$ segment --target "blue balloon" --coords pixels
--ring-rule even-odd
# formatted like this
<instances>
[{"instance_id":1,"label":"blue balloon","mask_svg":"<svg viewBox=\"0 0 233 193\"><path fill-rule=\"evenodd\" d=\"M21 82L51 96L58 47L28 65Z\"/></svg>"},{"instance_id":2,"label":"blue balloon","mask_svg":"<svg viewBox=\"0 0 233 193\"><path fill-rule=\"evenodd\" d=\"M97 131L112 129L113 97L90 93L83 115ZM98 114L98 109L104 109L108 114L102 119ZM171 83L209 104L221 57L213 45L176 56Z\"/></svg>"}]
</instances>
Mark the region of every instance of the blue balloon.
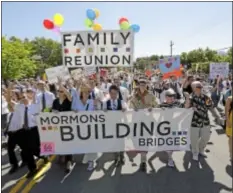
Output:
<instances>
[{"instance_id":1,"label":"blue balloon","mask_svg":"<svg viewBox=\"0 0 233 193\"><path fill-rule=\"evenodd\" d=\"M136 24L132 24L134 25L131 25L131 29L136 33L140 31L140 26Z\"/></svg>"},{"instance_id":2,"label":"blue balloon","mask_svg":"<svg viewBox=\"0 0 233 193\"><path fill-rule=\"evenodd\" d=\"M96 17L95 11L91 9L87 9L86 14L87 18L91 19L89 20L94 20Z\"/></svg>"}]
</instances>

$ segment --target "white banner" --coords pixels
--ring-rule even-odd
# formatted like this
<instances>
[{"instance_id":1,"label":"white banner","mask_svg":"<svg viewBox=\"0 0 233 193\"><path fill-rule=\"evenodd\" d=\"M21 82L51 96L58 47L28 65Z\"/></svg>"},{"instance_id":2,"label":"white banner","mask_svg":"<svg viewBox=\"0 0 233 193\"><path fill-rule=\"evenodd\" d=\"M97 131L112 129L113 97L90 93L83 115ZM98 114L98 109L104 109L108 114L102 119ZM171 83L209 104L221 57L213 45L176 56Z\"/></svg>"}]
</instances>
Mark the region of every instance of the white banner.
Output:
<instances>
[{"instance_id":1,"label":"white banner","mask_svg":"<svg viewBox=\"0 0 233 193\"><path fill-rule=\"evenodd\" d=\"M57 81L57 77L62 77L62 80L65 81L70 78L70 74L68 68L64 66L56 66L58 67L49 68L45 70L48 80L48 82L52 84L57 83L58 79Z\"/></svg>"},{"instance_id":2,"label":"white banner","mask_svg":"<svg viewBox=\"0 0 233 193\"><path fill-rule=\"evenodd\" d=\"M223 62L221 63L210 63L209 68L210 79L215 79L217 76L218 75L223 78L227 77L229 73L229 63Z\"/></svg>"},{"instance_id":3,"label":"white banner","mask_svg":"<svg viewBox=\"0 0 233 193\"><path fill-rule=\"evenodd\" d=\"M154 109L151 113L146 110L122 112L120 111L110 111L106 112L100 111L88 112L81 112L77 113L71 112L49 113L41 113L38 117L38 127L41 143L41 155L58 154L80 154L85 153L108 152L131 151L137 150L142 151L148 151L153 152L157 151L178 150L189 150L190 142L190 128L193 111L189 109L180 109L176 108L174 109L166 109L168 110Z\"/></svg>"},{"instance_id":4,"label":"white banner","mask_svg":"<svg viewBox=\"0 0 233 193\"><path fill-rule=\"evenodd\" d=\"M103 67L107 67L109 66L114 67L121 66L128 67L133 66L134 40L134 33L131 31L109 30L107 31L89 31L67 32L62 32L62 45L63 61L63 65L64 65L70 68L75 67L98 66Z\"/></svg>"}]
</instances>

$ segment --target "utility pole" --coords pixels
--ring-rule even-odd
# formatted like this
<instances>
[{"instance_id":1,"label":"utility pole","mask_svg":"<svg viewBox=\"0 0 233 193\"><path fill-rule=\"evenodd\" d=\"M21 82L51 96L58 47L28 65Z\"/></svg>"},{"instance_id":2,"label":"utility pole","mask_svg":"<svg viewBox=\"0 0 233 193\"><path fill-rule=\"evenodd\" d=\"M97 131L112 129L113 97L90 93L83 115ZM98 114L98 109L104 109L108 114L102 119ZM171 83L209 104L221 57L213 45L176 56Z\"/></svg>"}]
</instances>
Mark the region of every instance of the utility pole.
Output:
<instances>
[{"instance_id":1,"label":"utility pole","mask_svg":"<svg viewBox=\"0 0 233 193\"><path fill-rule=\"evenodd\" d=\"M170 41L170 53L172 57L172 55L173 48L174 42L173 41Z\"/></svg>"}]
</instances>

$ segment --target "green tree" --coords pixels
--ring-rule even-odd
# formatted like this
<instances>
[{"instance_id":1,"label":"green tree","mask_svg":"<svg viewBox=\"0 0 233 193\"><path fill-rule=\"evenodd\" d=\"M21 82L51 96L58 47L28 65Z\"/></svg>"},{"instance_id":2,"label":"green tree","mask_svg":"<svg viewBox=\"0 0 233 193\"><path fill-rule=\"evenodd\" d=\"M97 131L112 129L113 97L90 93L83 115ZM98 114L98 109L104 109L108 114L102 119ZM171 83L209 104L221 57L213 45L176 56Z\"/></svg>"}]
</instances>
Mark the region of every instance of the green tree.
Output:
<instances>
[{"instance_id":1,"label":"green tree","mask_svg":"<svg viewBox=\"0 0 233 193\"><path fill-rule=\"evenodd\" d=\"M62 57L61 44L51 39L42 38L36 37L35 39L31 41L32 49L32 53L34 56L38 56L41 58L38 60L39 64L39 70L43 71L44 69L55 66L62 65Z\"/></svg>"},{"instance_id":2,"label":"green tree","mask_svg":"<svg viewBox=\"0 0 233 193\"><path fill-rule=\"evenodd\" d=\"M2 37L2 75L3 79L7 80L8 79L17 79L25 77L31 77L35 74L36 70L36 66L34 61L30 58L30 50L26 49L26 45L25 47L24 44L20 39L13 37L8 40L7 41L6 37Z\"/></svg>"}]
</instances>

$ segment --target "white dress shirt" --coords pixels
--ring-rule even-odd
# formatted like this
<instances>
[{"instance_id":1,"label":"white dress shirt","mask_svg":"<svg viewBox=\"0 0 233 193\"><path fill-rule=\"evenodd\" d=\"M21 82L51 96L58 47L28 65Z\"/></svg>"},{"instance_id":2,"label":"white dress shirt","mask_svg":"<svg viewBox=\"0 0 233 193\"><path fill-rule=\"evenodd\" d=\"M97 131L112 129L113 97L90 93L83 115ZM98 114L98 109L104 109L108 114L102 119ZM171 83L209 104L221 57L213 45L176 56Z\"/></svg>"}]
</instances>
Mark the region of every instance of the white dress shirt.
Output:
<instances>
[{"instance_id":1,"label":"white dress shirt","mask_svg":"<svg viewBox=\"0 0 233 193\"><path fill-rule=\"evenodd\" d=\"M43 92L45 93L46 108L50 108L48 109L52 108L53 102L55 99L55 98L54 94L48 91ZM43 106L42 101L43 94L42 92L38 94L37 94L36 98L36 102L39 103L41 111L43 110Z\"/></svg>"},{"instance_id":2,"label":"white dress shirt","mask_svg":"<svg viewBox=\"0 0 233 193\"><path fill-rule=\"evenodd\" d=\"M28 113L28 126L29 128L37 126L36 117L41 111L40 106L38 103L36 104L30 104L26 107L28 107L27 115ZM26 106L23 104L16 104L14 111L17 117L18 115L19 119L19 122L20 128L23 128L24 122L24 118L25 110Z\"/></svg>"},{"instance_id":3,"label":"white dress shirt","mask_svg":"<svg viewBox=\"0 0 233 193\"><path fill-rule=\"evenodd\" d=\"M104 93L108 93L109 91L109 89L112 84L110 83L102 83L100 88Z\"/></svg>"},{"instance_id":4,"label":"white dress shirt","mask_svg":"<svg viewBox=\"0 0 233 193\"><path fill-rule=\"evenodd\" d=\"M13 112L11 113L9 113L7 119L7 126L9 123L8 131L10 132L14 132L22 128L21 123L20 116L17 116L17 113ZM11 117L11 121L9 124L11 114L13 114L12 119Z\"/></svg>"}]
</instances>

